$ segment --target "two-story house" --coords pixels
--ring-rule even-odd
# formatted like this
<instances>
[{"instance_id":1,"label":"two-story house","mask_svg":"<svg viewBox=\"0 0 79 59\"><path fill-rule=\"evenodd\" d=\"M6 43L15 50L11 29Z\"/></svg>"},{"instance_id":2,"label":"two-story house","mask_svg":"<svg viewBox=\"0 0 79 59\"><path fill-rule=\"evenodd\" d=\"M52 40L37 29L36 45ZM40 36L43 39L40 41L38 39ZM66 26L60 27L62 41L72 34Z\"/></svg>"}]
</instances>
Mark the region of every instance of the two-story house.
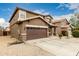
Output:
<instances>
[{"instance_id":1,"label":"two-story house","mask_svg":"<svg viewBox=\"0 0 79 59\"><path fill-rule=\"evenodd\" d=\"M10 24L11 36L17 38L18 39L22 38L20 39L26 40L35 39L47 37L51 35L52 35L52 27L53 29L52 21L50 20L54 19L49 15L43 15L30 11L20 8L16 8L12 16L11 17L9 22Z\"/></svg>"}]
</instances>

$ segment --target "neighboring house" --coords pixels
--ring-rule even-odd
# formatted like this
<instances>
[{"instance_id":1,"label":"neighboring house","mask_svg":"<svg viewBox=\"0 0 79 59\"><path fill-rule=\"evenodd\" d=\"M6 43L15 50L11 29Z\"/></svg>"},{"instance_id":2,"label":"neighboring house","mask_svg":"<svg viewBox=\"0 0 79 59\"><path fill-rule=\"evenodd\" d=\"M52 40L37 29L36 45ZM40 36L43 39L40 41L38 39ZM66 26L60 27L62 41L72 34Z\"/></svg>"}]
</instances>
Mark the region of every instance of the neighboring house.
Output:
<instances>
[{"instance_id":1,"label":"neighboring house","mask_svg":"<svg viewBox=\"0 0 79 59\"><path fill-rule=\"evenodd\" d=\"M4 30L0 29L0 36L3 36L3 31Z\"/></svg>"},{"instance_id":2,"label":"neighboring house","mask_svg":"<svg viewBox=\"0 0 79 59\"><path fill-rule=\"evenodd\" d=\"M10 27L6 27L3 32L3 36L9 36L10 34Z\"/></svg>"},{"instance_id":3,"label":"neighboring house","mask_svg":"<svg viewBox=\"0 0 79 59\"><path fill-rule=\"evenodd\" d=\"M61 35L66 36L67 32L70 36L71 27L70 29L70 23L66 20L68 19L62 19L58 20L53 20L52 23L55 27L53 33L54 35L63 34Z\"/></svg>"},{"instance_id":4,"label":"neighboring house","mask_svg":"<svg viewBox=\"0 0 79 59\"><path fill-rule=\"evenodd\" d=\"M7 27L4 29L5 28L0 28L0 36L5 36L10 35L10 29L11 28Z\"/></svg>"},{"instance_id":5,"label":"neighboring house","mask_svg":"<svg viewBox=\"0 0 79 59\"><path fill-rule=\"evenodd\" d=\"M9 22L10 22L10 26L11 36L17 38L18 39L22 38L20 39L26 40L35 39L47 37L51 35L52 35L52 28L54 28L52 24L52 20L53 18L49 15L43 15L36 13L26 10L25 10L21 8L16 8Z\"/></svg>"}]
</instances>

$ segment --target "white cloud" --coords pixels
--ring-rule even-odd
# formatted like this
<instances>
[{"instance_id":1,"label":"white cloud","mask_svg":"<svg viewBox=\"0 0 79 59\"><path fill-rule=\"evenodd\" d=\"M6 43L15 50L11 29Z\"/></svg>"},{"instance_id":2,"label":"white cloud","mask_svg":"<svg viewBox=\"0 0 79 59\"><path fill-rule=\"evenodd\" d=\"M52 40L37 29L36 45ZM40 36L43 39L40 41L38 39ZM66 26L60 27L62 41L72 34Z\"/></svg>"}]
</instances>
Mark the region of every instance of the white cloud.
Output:
<instances>
[{"instance_id":1,"label":"white cloud","mask_svg":"<svg viewBox=\"0 0 79 59\"><path fill-rule=\"evenodd\" d=\"M0 26L4 27L4 28L9 26L9 23L5 21L5 19L4 18L0 18Z\"/></svg>"},{"instance_id":2,"label":"white cloud","mask_svg":"<svg viewBox=\"0 0 79 59\"><path fill-rule=\"evenodd\" d=\"M70 3L68 7L70 7L68 8L72 10L73 9L74 10L79 9L79 3Z\"/></svg>"},{"instance_id":3,"label":"white cloud","mask_svg":"<svg viewBox=\"0 0 79 59\"><path fill-rule=\"evenodd\" d=\"M51 13L44 11L46 10L41 9L37 10L39 9L33 11L36 13L37 13L45 15L49 15Z\"/></svg>"},{"instance_id":4,"label":"white cloud","mask_svg":"<svg viewBox=\"0 0 79 59\"><path fill-rule=\"evenodd\" d=\"M5 19L4 18L0 18L0 25L4 23L5 23Z\"/></svg>"},{"instance_id":5,"label":"white cloud","mask_svg":"<svg viewBox=\"0 0 79 59\"><path fill-rule=\"evenodd\" d=\"M66 18L69 22L70 19L73 14L67 14L67 15L55 16L52 17L56 20L58 20L64 18Z\"/></svg>"},{"instance_id":6,"label":"white cloud","mask_svg":"<svg viewBox=\"0 0 79 59\"><path fill-rule=\"evenodd\" d=\"M60 5L55 8L57 9L61 8L61 9L65 7L69 7L69 4L61 3L60 4Z\"/></svg>"},{"instance_id":7,"label":"white cloud","mask_svg":"<svg viewBox=\"0 0 79 59\"><path fill-rule=\"evenodd\" d=\"M62 8L61 9L65 7L69 9L70 10L74 10L74 13L79 13L79 3L60 3L60 4L56 9Z\"/></svg>"},{"instance_id":8,"label":"white cloud","mask_svg":"<svg viewBox=\"0 0 79 59\"><path fill-rule=\"evenodd\" d=\"M67 18L67 20L70 20L70 17L75 13L79 13L79 3L60 3L60 5L55 9L59 9L60 8L61 9L66 7L67 8L70 10L73 10L74 11L73 14L70 14L58 16L54 16L54 20L55 19Z\"/></svg>"},{"instance_id":9,"label":"white cloud","mask_svg":"<svg viewBox=\"0 0 79 59\"><path fill-rule=\"evenodd\" d=\"M68 7L70 10L74 10L74 13L79 13L79 3L70 3Z\"/></svg>"}]
</instances>

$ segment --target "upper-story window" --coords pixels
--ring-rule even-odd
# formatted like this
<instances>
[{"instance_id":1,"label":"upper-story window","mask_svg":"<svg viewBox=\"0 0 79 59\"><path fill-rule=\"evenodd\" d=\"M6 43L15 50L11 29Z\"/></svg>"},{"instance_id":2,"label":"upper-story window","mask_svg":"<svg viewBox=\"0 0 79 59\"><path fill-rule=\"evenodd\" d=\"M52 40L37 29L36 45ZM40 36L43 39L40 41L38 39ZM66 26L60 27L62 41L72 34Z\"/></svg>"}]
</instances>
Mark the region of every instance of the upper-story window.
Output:
<instances>
[{"instance_id":1,"label":"upper-story window","mask_svg":"<svg viewBox=\"0 0 79 59\"><path fill-rule=\"evenodd\" d=\"M45 17L46 20L50 23L51 22L51 18L49 17Z\"/></svg>"},{"instance_id":2,"label":"upper-story window","mask_svg":"<svg viewBox=\"0 0 79 59\"><path fill-rule=\"evenodd\" d=\"M25 19L25 14L21 13L20 16L20 18Z\"/></svg>"},{"instance_id":3,"label":"upper-story window","mask_svg":"<svg viewBox=\"0 0 79 59\"><path fill-rule=\"evenodd\" d=\"M26 20L26 12L21 10L19 12L19 20Z\"/></svg>"}]
</instances>

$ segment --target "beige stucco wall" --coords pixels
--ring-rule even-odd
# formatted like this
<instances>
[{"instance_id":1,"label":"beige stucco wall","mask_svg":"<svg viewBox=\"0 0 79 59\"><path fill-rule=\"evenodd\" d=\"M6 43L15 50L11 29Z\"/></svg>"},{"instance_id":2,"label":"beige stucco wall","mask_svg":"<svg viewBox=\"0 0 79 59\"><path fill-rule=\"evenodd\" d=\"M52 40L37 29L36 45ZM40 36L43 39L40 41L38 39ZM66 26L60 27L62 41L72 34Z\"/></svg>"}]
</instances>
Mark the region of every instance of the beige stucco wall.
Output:
<instances>
[{"instance_id":1,"label":"beige stucco wall","mask_svg":"<svg viewBox=\"0 0 79 59\"><path fill-rule=\"evenodd\" d=\"M58 34L61 34L61 27L58 26L56 29L56 34L58 37Z\"/></svg>"},{"instance_id":2,"label":"beige stucco wall","mask_svg":"<svg viewBox=\"0 0 79 59\"><path fill-rule=\"evenodd\" d=\"M15 38L18 38L18 26L19 25L15 24L10 28L11 30L11 36Z\"/></svg>"},{"instance_id":3,"label":"beige stucco wall","mask_svg":"<svg viewBox=\"0 0 79 59\"><path fill-rule=\"evenodd\" d=\"M28 18L36 16L40 16L39 15L28 12L26 12L26 17Z\"/></svg>"},{"instance_id":4,"label":"beige stucco wall","mask_svg":"<svg viewBox=\"0 0 79 59\"><path fill-rule=\"evenodd\" d=\"M59 22L54 23L55 26L61 26L61 23Z\"/></svg>"},{"instance_id":5,"label":"beige stucco wall","mask_svg":"<svg viewBox=\"0 0 79 59\"><path fill-rule=\"evenodd\" d=\"M27 23L30 25L34 25L43 26L47 26L47 24L41 19L34 19L32 20L31 20Z\"/></svg>"}]
</instances>

